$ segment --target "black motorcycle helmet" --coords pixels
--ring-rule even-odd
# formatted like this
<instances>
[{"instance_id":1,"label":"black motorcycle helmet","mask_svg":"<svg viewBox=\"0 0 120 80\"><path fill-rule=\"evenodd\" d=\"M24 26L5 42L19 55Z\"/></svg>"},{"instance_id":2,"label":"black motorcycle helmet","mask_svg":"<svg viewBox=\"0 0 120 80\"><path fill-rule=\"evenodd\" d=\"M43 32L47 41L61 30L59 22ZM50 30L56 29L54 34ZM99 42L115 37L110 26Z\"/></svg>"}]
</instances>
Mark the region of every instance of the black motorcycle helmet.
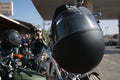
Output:
<instances>
[{"instance_id":1,"label":"black motorcycle helmet","mask_svg":"<svg viewBox=\"0 0 120 80\"><path fill-rule=\"evenodd\" d=\"M16 30L6 30L2 32L1 37L2 44L9 47L19 47L21 43L21 37L18 31Z\"/></svg>"},{"instance_id":2,"label":"black motorcycle helmet","mask_svg":"<svg viewBox=\"0 0 120 80\"><path fill-rule=\"evenodd\" d=\"M59 65L64 69L70 72L75 73L84 73L88 72L98 66L101 61L103 57L104 48L104 44L103 33L100 27L96 21L95 17L93 15L90 10L84 7L81 7L77 8L76 6L68 5L64 5L57 8L54 15L52 24L51 29L52 36L53 42L53 56Z\"/></svg>"}]
</instances>

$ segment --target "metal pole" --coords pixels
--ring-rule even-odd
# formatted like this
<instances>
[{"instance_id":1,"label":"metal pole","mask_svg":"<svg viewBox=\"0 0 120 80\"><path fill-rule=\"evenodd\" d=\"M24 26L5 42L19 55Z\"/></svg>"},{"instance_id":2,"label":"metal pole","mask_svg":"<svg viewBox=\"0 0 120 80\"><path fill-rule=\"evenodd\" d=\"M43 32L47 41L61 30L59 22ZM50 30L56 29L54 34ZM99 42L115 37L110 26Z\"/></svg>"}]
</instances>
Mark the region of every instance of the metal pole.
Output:
<instances>
[{"instance_id":1,"label":"metal pole","mask_svg":"<svg viewBox=\"0 0 120 80\"><path fill-rule=\"evenodd\" d=\"M118 30L119 28L118 32L119 30L119 38L118 43L118 47L120 47L120 17L118 20L119 25L118 23Z\"/></svg>"}]
</instances>

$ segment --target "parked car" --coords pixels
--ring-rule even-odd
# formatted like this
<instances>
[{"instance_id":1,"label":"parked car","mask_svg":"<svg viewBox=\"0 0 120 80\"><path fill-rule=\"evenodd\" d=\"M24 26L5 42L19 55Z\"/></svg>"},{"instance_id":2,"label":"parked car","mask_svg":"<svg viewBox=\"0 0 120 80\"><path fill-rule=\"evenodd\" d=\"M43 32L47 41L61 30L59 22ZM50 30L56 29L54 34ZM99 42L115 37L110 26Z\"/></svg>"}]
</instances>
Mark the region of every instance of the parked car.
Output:
<instances>
[{"instance_id":1,"label":"parked car","mask_svg":"<svg viewBox=\"0 0 120 80\"><path fill-rule=\"evenodd\" d=\"M105 42L105 45L110 46L108 45L115 46L118 44L118 41L115 41L112 40Z\"/></svg>"}]
</instances>

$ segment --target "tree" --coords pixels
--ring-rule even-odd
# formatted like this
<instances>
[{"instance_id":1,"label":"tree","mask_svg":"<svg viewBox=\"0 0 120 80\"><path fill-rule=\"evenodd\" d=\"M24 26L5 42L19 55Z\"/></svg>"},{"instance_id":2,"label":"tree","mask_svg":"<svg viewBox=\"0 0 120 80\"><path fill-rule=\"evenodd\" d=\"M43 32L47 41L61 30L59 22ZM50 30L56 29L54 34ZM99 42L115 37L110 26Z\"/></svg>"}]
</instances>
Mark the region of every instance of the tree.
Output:
<instances>
[{"instance_id":1,"label":"tree","mask_svg":"<svg viewBox=\"0 0 120 80\"><path fill-rule=\"evenodd\" d=\"M50 40L49 35L49 31L47 30L43 30L44 35L47 43L49 43Z\"/></svg>"},{"instance_id":2,"label":"tree","mask_svg":"<svg viewBox=\"0 0 120 80\"><path fill-rule=\"evenodd\" d=\"M119 35L118 34L114 34L113 37L114 39L118 39Z\"/></svg>"}]
</instances>

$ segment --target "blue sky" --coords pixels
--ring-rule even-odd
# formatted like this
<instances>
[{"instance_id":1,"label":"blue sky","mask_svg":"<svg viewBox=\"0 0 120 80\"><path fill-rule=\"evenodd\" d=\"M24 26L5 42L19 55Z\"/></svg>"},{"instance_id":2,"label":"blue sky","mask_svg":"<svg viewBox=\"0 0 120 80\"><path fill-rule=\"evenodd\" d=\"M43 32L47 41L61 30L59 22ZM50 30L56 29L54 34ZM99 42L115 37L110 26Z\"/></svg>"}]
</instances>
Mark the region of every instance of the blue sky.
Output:
<instances>
[{"instance_id":1,"label":"blue sky","mask_svg":"<svg viewBox=\"0 0 120 80\"><path fill-rule=\"evenodd\" d=\"M41 24L42 22L41 16L39 14L35 8L31 0L5 0L8 1L13 1L14 11L14 12L13 16L10 17L13 18L21 20L32 23L32 24L36 25L37 24Z\"/></svg>"},{"instance_id":2,"label":"blue sky","mask_svg":"<svg viewBox=\"0 0 120 80\"><path fill-rule=\"evenodd\" d=\"M118 20L117 19L115 20L100 20L100 25L103 31L104 36L105 35L110 34L118 34L119 30L118 32Z\"/></svg>"},{"instance_id":3,"label":"blue sky","mask_svg":"<svg viewBox=\"0 0 120 80\"><path fill-rule=\"evenodd\" d=\"M16 19L31 23L34 25L41 25L41 27L43 22L41 17L35 8L31 0L0 0L1 1L13 1L14 11L12 16L10 16L10 18ZM104 35L109 34L118 34L118 21L116 20L100 20L100 25L103 31ZM46 28L51 26L49 25L47 25ZM51 23L47 21L46 24Z\"/></svg>"}]
</instances>

